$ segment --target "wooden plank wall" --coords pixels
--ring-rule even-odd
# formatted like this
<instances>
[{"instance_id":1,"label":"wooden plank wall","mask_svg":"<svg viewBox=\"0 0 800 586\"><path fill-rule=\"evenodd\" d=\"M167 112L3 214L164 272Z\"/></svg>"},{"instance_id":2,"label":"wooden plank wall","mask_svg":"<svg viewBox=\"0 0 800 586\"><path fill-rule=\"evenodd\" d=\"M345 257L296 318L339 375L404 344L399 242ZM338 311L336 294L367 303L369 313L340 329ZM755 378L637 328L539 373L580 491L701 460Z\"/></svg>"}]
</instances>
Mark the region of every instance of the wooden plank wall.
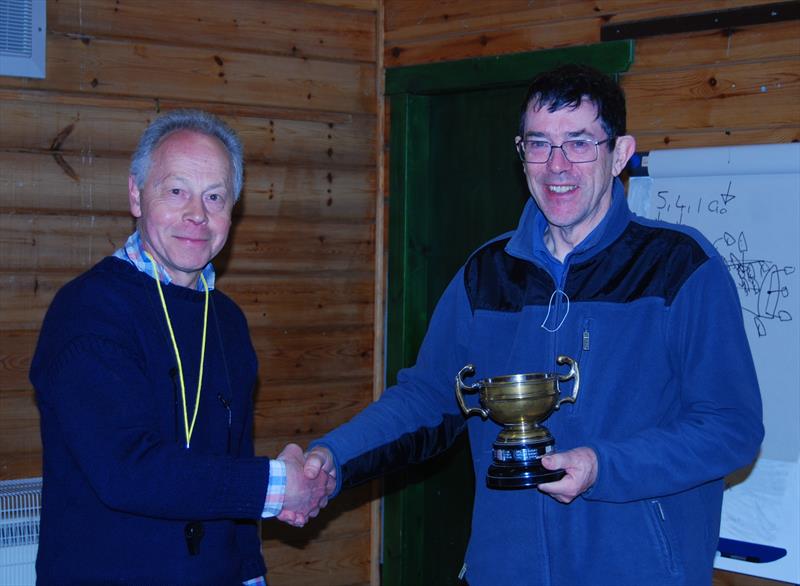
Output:
<instances>
[{"instance_id":1,"label":"wooden plank wall","mask_svg":"<svg viewBox=\"0 0 800 586\"><path fill-rule=\"evenodd\" d=\"M637 137L640 150L683 147L788 142L800 139L800 26L796 21L637 39L633 68L621 78L628 98L629 131ZM555 2L527 2L520 0L385 0L385 66L391 67L546 49L600 42L601 26L664 17L766 4L769 0L669 0L562 0Z\"/></svg>"},{"instance_id":2,"label":"wooden plank wall","mask_svg":"<svg viewBox=\"0 0 800 586\"><path fill-rule=\"evenodd\" d=\"M128 162L140 134L157 113L178 107L199 107L219 114L240 132L246 149L246 185L229 245L221 256L219 286L238 302L247 315L260 362L255 431L258 454L275 456L289 440L303 444L350 417L372 399L375 278L379 52L378 0L169 0L47 0L47 77L43 81L0 76L0 450L0 480L41 474L38 416L27 372L43 315L57 288L121 245L133 228L126 201ZM272 586L324 586L369 584L374 571L371 487L345 494L309 528L300 531L272 521L264 522L265 551Z\"/></svg>"},{"instance_id":3,"label":"wooden plank wall","mask_svg":"<svg viewBox=\"0 0 800 586\"><path fill-rule=\"evenodd\" d=\"M639 150L687 147L790 142L800 140L800 23L786 22L637 39L633 67L620 78L628 99L628 129L637 138ZM384 0L384 59L386 68L539 50L600 42L602 25L766 4L768 0L601 0L566 0L543 2L513 0ZM714 586L740 586L777 585L777 582L726 572L715 572Z\"/></svg>"}]
</instances>

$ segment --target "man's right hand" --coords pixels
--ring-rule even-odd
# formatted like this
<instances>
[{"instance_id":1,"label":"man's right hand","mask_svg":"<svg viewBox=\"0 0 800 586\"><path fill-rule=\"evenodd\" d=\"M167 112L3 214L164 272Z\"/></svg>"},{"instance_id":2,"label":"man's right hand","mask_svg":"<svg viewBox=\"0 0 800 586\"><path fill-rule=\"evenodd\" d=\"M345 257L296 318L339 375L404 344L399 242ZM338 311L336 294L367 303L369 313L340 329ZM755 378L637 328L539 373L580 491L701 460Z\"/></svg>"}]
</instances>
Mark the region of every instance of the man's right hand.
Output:
<instances>
[{"instance_id":1,"label":"man's right hand","mask_svg":"<svg viewBox=\"0 0 800 586\"><path fill-rule=\"evenodd\" d=\"M283 507L277 518L282 521L298 527L304 526L309 519L317 516L321 508L327 505L327 500L335 488L336 483L334 478L326 472L320 473L324 469L324 465L311 464L313 471L309 470L306 457L298 444L288 444L277 458L286 464L286 488ZM313 462L317 461L320 456L313 456ZM332 455L330 459L332 468Z\"/></svg>"}]
</instances>

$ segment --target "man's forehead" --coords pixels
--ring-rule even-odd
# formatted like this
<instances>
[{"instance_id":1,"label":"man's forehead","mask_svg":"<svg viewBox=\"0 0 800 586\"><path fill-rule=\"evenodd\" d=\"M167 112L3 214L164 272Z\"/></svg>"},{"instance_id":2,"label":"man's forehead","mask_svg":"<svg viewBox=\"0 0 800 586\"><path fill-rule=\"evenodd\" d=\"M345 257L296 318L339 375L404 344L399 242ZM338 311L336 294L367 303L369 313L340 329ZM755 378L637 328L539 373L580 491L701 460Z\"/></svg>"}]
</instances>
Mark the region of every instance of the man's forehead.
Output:
<instances>
[{"instance_id":1,"label":"man's forehead","mask_svg":"<svg viewBox=\"0 0 800 586\"><path fill-rule=\"evenodd\" d=\"M179 129L164 136L159 142L152 152L151 159L152 164L148 170L145 182L159 184L169 177L174 178L181 177L185 180L189 177L195 177L195 169L200 168L206 171L220 169L225 175L219 183L226 188L232 186L233 180L233 167L230 155L223 142L216 137L205 133L189 129ZM224 163L224 170L213 163L214 160Z\"/></svg>"},{"instance_id":2,"label":"man's forehead","mask_svg":"<svg viewBox=\"0 0 800 586\"><path fill-rule=\"evenodd\" d=\"M182 160L187 163L194 161L205 164L213 160L224 161L227 167L227 172L232 173L232 162L229 153L222 142L216 137L192 130L181 129L166 135L158 144L152 153L152 160L154 164L165 164L169 165L180 164Z\"/></svg>"}]
</instances>

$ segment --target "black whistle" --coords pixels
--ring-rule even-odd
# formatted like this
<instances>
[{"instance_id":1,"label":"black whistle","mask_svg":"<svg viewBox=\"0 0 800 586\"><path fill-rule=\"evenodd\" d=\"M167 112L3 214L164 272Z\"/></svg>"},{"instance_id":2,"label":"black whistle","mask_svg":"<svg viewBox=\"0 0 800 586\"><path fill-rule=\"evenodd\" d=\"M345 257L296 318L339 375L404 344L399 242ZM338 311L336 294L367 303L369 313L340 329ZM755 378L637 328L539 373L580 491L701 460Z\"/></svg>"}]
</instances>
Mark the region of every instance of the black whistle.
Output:
<instances>
[{"instance_id":1,"label":"black whistle","mask_svg":"<svg viewBox=\"0 0 800 586\"><path fill-rule=\"evenodd\" d=\"M187 523L184 528L184 534L186 541L189 555L193 556L198 554L200 543L204 534L203 523L195 521Z\"/></svg>"}]
</instances>

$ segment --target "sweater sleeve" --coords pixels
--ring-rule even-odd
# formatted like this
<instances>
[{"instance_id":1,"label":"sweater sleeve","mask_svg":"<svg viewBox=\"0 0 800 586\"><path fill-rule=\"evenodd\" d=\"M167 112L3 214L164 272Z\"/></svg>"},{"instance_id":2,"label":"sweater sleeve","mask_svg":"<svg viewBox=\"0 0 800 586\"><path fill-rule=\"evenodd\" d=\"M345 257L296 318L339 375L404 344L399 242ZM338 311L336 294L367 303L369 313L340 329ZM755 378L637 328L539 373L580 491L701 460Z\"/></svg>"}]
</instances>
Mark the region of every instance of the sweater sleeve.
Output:
<instances>
[{"instance_id":1,"label":"sweater sleeve","mask_svg":"<svg viewBox=\"0 0 800 586\"><path fill-rule=\"evenodd\" d=\"M744 328L742 314L736 289L721 259L715 256L701 266L687 281L668 311L665 344L676 374L675 382L680 404L678 416L658 426L643 430L621 441L598 441L591 445L598 457L598 477L595 484L583 497L591 500L621 502L676 493L722 477L751 462L755 457L763 437L761 398L755 370Z\"/></svg>"},{"instance_id":2,"label":"sweater sleeve","mask_svg":"<svg viewBox=\"0 0 800 586\"><path fill-rule=\"evenodd\" d=\"M337 468L337 492L343 487L348 487L434 456L447 449L465 428L465 420L456 403L454 393L454 377L464 365L466 330L469 326L471 313L463 284L463 272L459 271L449 285L437 304L414 366L402 370L398 373L397 384L387 389L378 401L371 404L347 423L310 445L325 445L333 453Z\"/></svg>"}]
</instances>

